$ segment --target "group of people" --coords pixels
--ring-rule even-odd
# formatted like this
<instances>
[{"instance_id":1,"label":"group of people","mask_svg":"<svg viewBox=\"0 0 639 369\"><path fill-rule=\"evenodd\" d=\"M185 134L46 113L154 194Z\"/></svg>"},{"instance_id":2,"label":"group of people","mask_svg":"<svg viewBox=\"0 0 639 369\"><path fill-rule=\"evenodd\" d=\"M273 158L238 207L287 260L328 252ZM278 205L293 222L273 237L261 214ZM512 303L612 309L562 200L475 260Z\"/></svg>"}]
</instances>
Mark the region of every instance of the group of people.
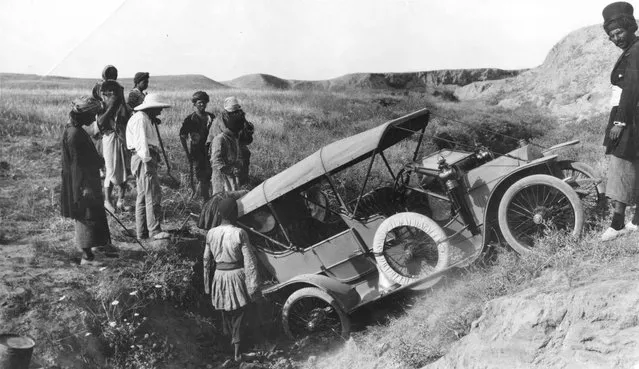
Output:
<instances>
[{"instance_id":1,"label":"group of people","mask_svg":"<svg viewBox=\"0 0 639 369\"><path fill-rule=\"evenodd\" d=\"M152 237L159 239L169 237L168 233L161 231L159 220L160 193L157 179L145 173L152 170L153 162L143 166L136 165L144 154L142 147L138 145L132 129L143 116L148 118L157 107L152 98L145 103L145 90L148 86L149 73L139 71L134 78L134 87L129 94L129 98L125 99L123 86L117 82L118 72L114 66L109 65L104 68L101 81L94 86L91 96L84 96L73 101L68 123L62 137L62 176L61 215L75 220L76 244L82 250L81 265L102 265L101 261L96 259L95 253L109 257L117 257L117 249L112 244L105 212L113 214L118 210L127 212L131 209L125 202L128 175L134 173L137 185L136 218L137 237L148 238L150 228ZM153 137L144 138L145 151L154 144ZM113 201L113 190L116 185L119 190L115 207ZM97 126L97 131L90 136L88 126ZM151 188L158 190L157 195L149 193ZM101 180L101 171L105 179Z\"/></svg>"},{"instance_id":2,"label":"group of people","mask_svg":"<svg viewBox=\"0 0 639 369\"><path fill-rule=\"evenodd\" d=\"M135 74L133 88L125 100L123 86L117 82L117 69L109 64L103 71L101 81L94 86L92 95L73 100L68 123L62 137L62 168L61 215L75 220L75 243L82 252L81 265L99 266L104 263L95 256L118 257L117 250L112 244L106 214L132 210L124 203L129 174L135 177L137 196L135 205L136 237L140 239L165 239L171 236L161 230L161 189L158 173L162 144L157 127L162 110L171 107L156 94L146 94L149 82L149 73L141 72ZM201 196L206 201L213 194L237 190L248 182L250 154L248 147L253 141L254 125L247 121L237 98L229 97L224 100L222 112L218 116L205 110L211 99L205 91L196 91L192 97L194 112L185 118L179 132L179 137L190 165L195 169ZM245 231L234 225L238 215L237 204L233 198L224 198L217 206L222 223L208 232L204 256L205 293L211 293L213 306L221 311L225 330L231 337L236 361L240 359L240 335L245 307L255 296L257 289L257 270L254 256ZM117 202L113 203L113 190L117 185L118 191ZM97 126L97 131L89 135L91 125Z\"/></svg>"},{"instance_id":3,"label":"group of people","mask_svg":"<svg viewBox=\"0 0 639 369\"><path fill-rule=\"evenodd\" d=\"M196 91L191 98L195 111L184 119L179 134L182 145L190 164L194 168L200 192L204 202L208 200L212 190L213 194L237 190L248 183L249 175L250 151L247 146L253 142L254 125L245 118L245 114L237 98L232 96L225 99L222 112L216 117L213 113L205 111L210 100L207 93L203 91Z\"/></svg>"},{"instance_id":4,"label":"group of people","mask_svg":"<svg viewBox=\"0 0 639 369\"><path fill-rule=\"evenodd\" d=\"M113 214L119 211L130 211L131 207L126 204L127 180L131 174L135 179L137 194L135 206L136 237L140 239L166 239L171 235L161 229L161 202L162 194L158 173L162 144L157 127L162 110L171 106L155 94L147 94L149 83L149 72L135 73L133 87L125 99L124 88L117 80L118 72L114 66L109 65L104 68L101 81L94 86L91 96L74 100L62 142L62 215L76 220L76 233L85 224L84 231L110 235L106 221L97 223L89 227L86 222L98 216L105 219L107 212ZM206 201L212 192L234 191L248 182L250 153L248 146L253 140L254 125L247 121L237 98L231 96L225 100L222 113L218 117L205 110L210 99L206 92L196 91L191 100L195 109L183 122L179 135L189 161L195 168L201 195ZM79 246L83 251L82 265L99 265L91 251L104 250L115 251L108 236L94 241L92 236L86 234L76 238ZM90 136L88 127L93 125L97 128ZM113 196L114 188L118 189L116 202ZM92 186L97 179L103 186ZM88 147L86 142L91 142L94 146Z\"/></svg>"}]
</instances>

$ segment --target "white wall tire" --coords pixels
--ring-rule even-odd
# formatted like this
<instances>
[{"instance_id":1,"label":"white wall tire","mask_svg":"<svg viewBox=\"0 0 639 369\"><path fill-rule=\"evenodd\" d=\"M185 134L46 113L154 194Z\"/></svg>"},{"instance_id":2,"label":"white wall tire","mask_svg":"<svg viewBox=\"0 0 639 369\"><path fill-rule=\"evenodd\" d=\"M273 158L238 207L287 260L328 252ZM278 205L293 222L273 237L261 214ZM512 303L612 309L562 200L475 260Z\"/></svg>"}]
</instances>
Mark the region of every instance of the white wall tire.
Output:
<instances>
[{"instance_id":1,"label":"white wall tire","mask_svg":"<svg viewBox=\"0 0 639 369\"><path fill-rule=\"evenodd\" d=\"M344 339L348 338L350 334L350 319L330 294L316 287L306 287L293 292L287 299L282 308L282 322L285 333L290 339L298 340L311 335L324 335L330 338L340 337Z\"/></svg>"},{"instance_id":2,"label":"white wall tire","mask_svg":"<svg viewBox=\"0 0 639 369\"><path fill-rule=\"evenodd\" d=\"M580 235L584 221L584 214L581 202L577 194L569 185L558 178L542 174L525 177L514 183L504 194L499 204L498 219L500 229L508 244L519 254L526 254L532 252L535 238L543 236L543 232L550 227L568 231L575 236Z\"/></svg>"},{"instance_id":3,"label":"white wall tire","mask_svg":"<svg viewBox=\"0 0 639 369\"><path fill-rule=\"evenodd\" d=\"M449 261L449 245L446 234L438 224L430 218L421 214L409 212L394 214L383 221L380 225L375 234L373 242L373 251L380 271L393 281L403 286L420 280L435 272L447 268ZM395 240L388 240L389 232L411 232L410 229L416 229L422 232L407 242L403 239ZM412 289L421 290L431 287L441 280L441 276L428 282L417 285ZM404 259L398 259L397 255L406 257Z\"/></svg>"}]
</instances>

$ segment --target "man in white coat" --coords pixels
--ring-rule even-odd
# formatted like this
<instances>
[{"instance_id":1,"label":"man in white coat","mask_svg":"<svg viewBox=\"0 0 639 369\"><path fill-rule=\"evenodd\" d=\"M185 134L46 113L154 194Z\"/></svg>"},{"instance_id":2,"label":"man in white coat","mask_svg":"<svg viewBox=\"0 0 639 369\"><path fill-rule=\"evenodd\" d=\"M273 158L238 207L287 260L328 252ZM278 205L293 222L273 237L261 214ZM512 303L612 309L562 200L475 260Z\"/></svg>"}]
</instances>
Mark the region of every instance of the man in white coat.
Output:
<instances>
[{"instance_id":1,"label":"man in white coat","mask_svg":"<svg viewBox=\"0 0 639 369\"><path fill-rule=\"evenodd\" d=\"M161 190L158 175L158 166L160 159L160 144L155 125L160 121L156 118L161 114L163 108L169 108L170 104L162 102L156 94L148 94L143 103L134 108L135 112L127 123L126 136L127 147L132 152L131 165L131 171L136 179L137 194L135 211L136 219L136 234L138 238L143 239L149 238L156 239L165 239L170 237L169 233L161 231Z\"/></svg>"}]
</instances>

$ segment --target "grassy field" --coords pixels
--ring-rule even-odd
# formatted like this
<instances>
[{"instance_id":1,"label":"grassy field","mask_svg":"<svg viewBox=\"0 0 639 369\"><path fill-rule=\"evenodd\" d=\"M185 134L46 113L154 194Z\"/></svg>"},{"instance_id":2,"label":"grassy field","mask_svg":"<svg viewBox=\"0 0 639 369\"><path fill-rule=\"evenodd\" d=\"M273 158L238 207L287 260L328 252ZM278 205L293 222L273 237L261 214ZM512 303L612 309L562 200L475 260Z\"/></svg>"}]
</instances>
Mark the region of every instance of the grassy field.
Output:
<instances>
[{"instance_id":1,"label":"grassy field","mask_svg":"<svg viewBox=\"0 0 639 369\"><path fill-rule=\"evenodd\" d=\"M87 272L76 267L78 256L73 244L73 222L59 217L59 139L66 123L71 99L90 94L94 81L66 79L36 80L4 75L0 91L0 248L3 252L1 296L6 292L0 324L8 330L33 335L39 343L35 358L49 365L56 363L72 368L116 367L127 368L168 367L197 368L220 364L225 355L217 329L218 323L201 291L201 260L185 244L197 237L191 223L189 234L168 245L162 245L145 254L133 244L124 248L123 258L107 270ZM519 138L531 138L543 147L576 138L582 139L582 144L564 153L568 157L581 159L605 176L600 139L604 117L593 117L589 121L558 120L531 107L514 111L479 104L461 103L423 93L361 92L343 93L291 91L208 90L192 81L211 95L210 111L219 112L224 97L236 95L257 131L252 146L251 185L255 185L332 141L362 131L418 109L429 108L435 113L427 131L426 149L433 149L432 135L446 133L455 138L461 148L478 143L503 153L516 146ZM377 316L374 308L368 312L372 316L345 346L329 353L290 346L267 362L272 364L288 355L296 366L347 368L359 367L417 368L442 356L453 342L464 336L488 299L518 291L548 267L576 270L594 259L606 262L635 253L624 246L614 255L592 240L601 227L598 223L584 242L550 235L537 257L522 260L504 248L490 264L478 264L451 277L442 287L423 295L404 295L396 301L387 316ZM178 137L180 123L192 110L188 77L173 81L165 79L151 88L174 106L162 113L161 131L174 172L185 182L188 168ZM187 192L163 188L168 227L178 228L187 213L199 211L199 203L190 201ZM403 165L403 146L398 146L389 156L393 165ZM268 332L269 340L279 343L278 332ZM124 214L122 219L131 229L133 216ZM320 361L306 361L310 355L320 355ZM119 229L117 224L111 224L112 231Z\"/></svg>"}]
</instances>

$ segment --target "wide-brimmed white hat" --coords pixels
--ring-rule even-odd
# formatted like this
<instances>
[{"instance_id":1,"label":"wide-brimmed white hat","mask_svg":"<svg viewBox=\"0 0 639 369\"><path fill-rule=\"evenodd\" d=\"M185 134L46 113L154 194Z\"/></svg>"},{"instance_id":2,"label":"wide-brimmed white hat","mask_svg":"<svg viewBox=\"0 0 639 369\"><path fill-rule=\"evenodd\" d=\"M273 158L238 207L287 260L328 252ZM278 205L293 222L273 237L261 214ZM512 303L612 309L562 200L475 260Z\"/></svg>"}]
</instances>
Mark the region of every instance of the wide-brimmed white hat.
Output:
<instances>
[{"instance_id":1,"label":"wide-brimmed white hat","mask_svg":"<svg viewBox=\"0 0 639 369\"><path fill-rule=\"evenodd\" d=\"M145 98L142 104L139 105L134 108L135 111L145 110L151 108L168 108L172 106L167 103L161 101L161 97L157 94L153 93L149 93Z\"/></svg>"}]
</instances>

